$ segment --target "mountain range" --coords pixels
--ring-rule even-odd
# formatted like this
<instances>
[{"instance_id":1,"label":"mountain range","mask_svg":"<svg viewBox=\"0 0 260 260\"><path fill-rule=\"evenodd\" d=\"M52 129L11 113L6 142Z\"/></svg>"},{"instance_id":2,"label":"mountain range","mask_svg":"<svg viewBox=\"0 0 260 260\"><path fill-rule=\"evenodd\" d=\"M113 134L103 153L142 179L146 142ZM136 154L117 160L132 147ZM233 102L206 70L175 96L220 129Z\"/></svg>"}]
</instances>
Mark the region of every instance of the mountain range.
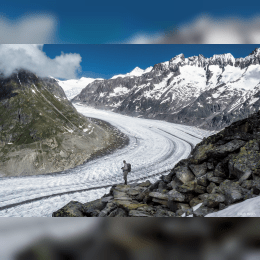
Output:
<instances>
[{"instance_id":1,"label":"mountain range","mask_svg":"<svg viewBox=\"0 0 260 260\"><path fill-rule=\"evenodd\" d=\"M72 99L72 102L82 102L90 106L103 109L108 109L118 113L145 118L165 120L171 122L195 126L211 130L220 130L229 125L233 122L244 118L253 113L258 111L260 106L260 48L258 48L244 58L234 58L230 53L218 55L208 58L201 55L185 58L183 54L179 54L168 61L156 64L152 67L143 70L137 67L131 72L124 75L117 75L108 80L101 79L95 80L89 83L77 96Z\"/></svg>"}]
</instances>

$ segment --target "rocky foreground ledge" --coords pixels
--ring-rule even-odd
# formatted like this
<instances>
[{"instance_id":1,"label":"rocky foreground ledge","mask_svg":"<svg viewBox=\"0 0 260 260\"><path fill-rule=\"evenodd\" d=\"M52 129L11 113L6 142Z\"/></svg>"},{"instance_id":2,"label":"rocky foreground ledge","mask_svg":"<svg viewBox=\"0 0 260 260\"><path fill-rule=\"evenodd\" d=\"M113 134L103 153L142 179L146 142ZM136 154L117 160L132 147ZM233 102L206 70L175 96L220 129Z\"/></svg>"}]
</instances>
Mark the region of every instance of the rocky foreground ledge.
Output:
<instances>
[{"instance_id":1,"label":"rocky foreground ledge","mask_svg":"<svg viewBox=\"0 0 260 260\"><path fill-rule=\"evenodd\" d=\"M260 111L248 118L234 123L220 132L205 139L200 143L196 145L189 158L179 161L168 175L162 175L160 179L153 184L148 181L139 184L123 185L121 184L112 186L110 192L97 200L83 204L75 201L72 201L59 210L53 213L52 217L165 217L192 216L202 217L210 213L221 210L233 204L258 196L260 193Z\"/></svg>"}]
</instances>

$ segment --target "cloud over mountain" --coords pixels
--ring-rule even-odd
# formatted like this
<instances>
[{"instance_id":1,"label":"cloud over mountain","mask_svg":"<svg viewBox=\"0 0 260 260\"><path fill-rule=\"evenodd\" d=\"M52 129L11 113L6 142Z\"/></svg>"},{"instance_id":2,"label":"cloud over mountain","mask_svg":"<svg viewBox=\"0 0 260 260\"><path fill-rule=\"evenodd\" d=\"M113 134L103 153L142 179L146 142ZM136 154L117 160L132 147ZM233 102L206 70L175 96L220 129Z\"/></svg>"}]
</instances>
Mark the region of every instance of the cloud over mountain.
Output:
<instances>
[{"instance_id":1,"label":"cloud over mountain","mask_svg":"<svg viewBox=\"0 0 260 260\"><path fill-rule=\"evenodd\" d=\"M63 53L59 56L57 56L53 59L49 58L43 51L43 45L31 44L2 44L0 47L0 72L5 76L9 76L17 70L22 69L28 70L42 77L48 76L52 76L58 78L66 79L77 78L77 71L81 69L80 63L82 58L79 54L73 53L65 54Z\"/></svg>"}]
</instances>

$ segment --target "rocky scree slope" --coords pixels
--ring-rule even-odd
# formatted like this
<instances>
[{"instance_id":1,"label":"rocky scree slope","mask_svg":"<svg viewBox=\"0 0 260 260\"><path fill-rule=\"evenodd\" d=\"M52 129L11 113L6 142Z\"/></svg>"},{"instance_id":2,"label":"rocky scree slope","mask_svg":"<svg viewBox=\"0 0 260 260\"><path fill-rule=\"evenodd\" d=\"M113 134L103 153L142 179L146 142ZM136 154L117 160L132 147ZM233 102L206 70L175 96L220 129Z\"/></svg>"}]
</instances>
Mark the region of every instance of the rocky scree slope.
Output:
<instances>
[{"instance_id":1,"label":"rocky scree slope","mask_svg":"<svg viewBox=\"0 0 260 260\"><path fill-rule=\"evenodd\" d=\"M204 139L202 142L196 145L189 158L179 161L168 175L162 175L159 181L152 184L148 181L139 184L123 185L121 184L112 186L110 193L105 195L100 199L83 204L75 201L72 201L61 209L53 213L54 217L64 216L111 217L153 217L195 216L201 217L213 212L219 211L231 205L260 195L260 111L248 118L238 121L216 134Z\"/></svg>"},{"instance_id":2,"label":"rocky scree slope","mask_svg":"<svg viewBox=\"0 0 260 260\"><path fill-rule=\"evenodd\" d=\"M117 147L125 141L125 137L120 133L115 131L114 128L105 122L88 119L78 113L71 103L67 99L63 90L54 79L48 78L39 78L35 74L22 70L6 78L0 76L0 177L32 175L42 174L60 171L73 167L82 163L88 159L98 154L106 149L113 149Z\"/></svg>"},{"instance_id":3,"label":"rocky scree slope","mask_svg":"<svg viewBox=\"0 0 260 260\"><path fill-rule=\"evenodd\" d=\"M235 58L230 54L215 55L210 58L206 58L202 55L185 58L183 54L177 55L169 61L157 64L142 71L139 69L125 75L119 75L107 80L97 80L89 84L82 90L80 94L73 99L74 102L82 102L94 107L104 109L108 109L120 113L128 115L154 119L160 119L176 123L180 123L199 127L211 130L220 130L229 125L233 122L247 117L251 114L258 111L260 106L260 47L244 58Z\"/></svg>"}]
</instances>

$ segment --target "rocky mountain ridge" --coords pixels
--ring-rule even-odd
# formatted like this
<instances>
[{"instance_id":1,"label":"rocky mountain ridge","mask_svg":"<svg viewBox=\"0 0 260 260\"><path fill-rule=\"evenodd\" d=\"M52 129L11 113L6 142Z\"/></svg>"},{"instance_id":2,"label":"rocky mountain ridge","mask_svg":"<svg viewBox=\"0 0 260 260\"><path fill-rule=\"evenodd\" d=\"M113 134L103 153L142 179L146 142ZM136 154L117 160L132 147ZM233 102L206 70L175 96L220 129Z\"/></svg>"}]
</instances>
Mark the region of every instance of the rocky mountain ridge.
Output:
<instances>
[{"instance_id":1,"label":"rocky mountain ridge","mask_svg":"<svg viewBox=\"0 0 260 260\"><path fill-rule=\"evenodd\" d=\"M63 90L53 78L40 78L36 75L28 71L21 70L7 78L0 76L0 177L32 175L43 174L65 170L80 164L109 147L113 149L123 144L127 138L108 124L101 121L88 119L78 113L71 103L67 99Z\"/></svg>"},{"instance_id":2,"label":"rocky mountain ridge","mask_svg":"<svg viewBox=\"0 0 260 260\"><path fill-rule=\"evenodd\" d=\"M260 49L258 48L244 58L235 58L230 54L215 55L210 58L206 58L202 55L185 58L183 54L178 55L174 57L169 61L156 64L151 68L148 68L136 75L129 73L125 75L114 76L110 79L101 81L97 80L87 85L72 101L75 102L82 102L88 105L98 108L111 110L115 112L132 116L136 116L153 119L161 119L171 122L185 124L199 127L211 130L220 130L237 120L242 119L259 110L260 104Z\"/></svg>"},{"instance_id":3,"label":"rocky mountain ridge","mask_svg":"<svg viewBox=\"0 0 260 260\"><path fill-rule=\"evenodd\" d=\"M193 216L202 217L208 214L213 213L226 208L231 205L260 195L260 111L248 118L238 121L216 134L206 138L194 148L189 158L179 161L168 175L162 175L160 179L153 184L149 181L127 185L118 184L113 186L108 194L104 195L102 198L91 202L83 203L72 201L60 209L53 213L53 217L139 217L164 217Z\"/></svg>"}]
</instances>

